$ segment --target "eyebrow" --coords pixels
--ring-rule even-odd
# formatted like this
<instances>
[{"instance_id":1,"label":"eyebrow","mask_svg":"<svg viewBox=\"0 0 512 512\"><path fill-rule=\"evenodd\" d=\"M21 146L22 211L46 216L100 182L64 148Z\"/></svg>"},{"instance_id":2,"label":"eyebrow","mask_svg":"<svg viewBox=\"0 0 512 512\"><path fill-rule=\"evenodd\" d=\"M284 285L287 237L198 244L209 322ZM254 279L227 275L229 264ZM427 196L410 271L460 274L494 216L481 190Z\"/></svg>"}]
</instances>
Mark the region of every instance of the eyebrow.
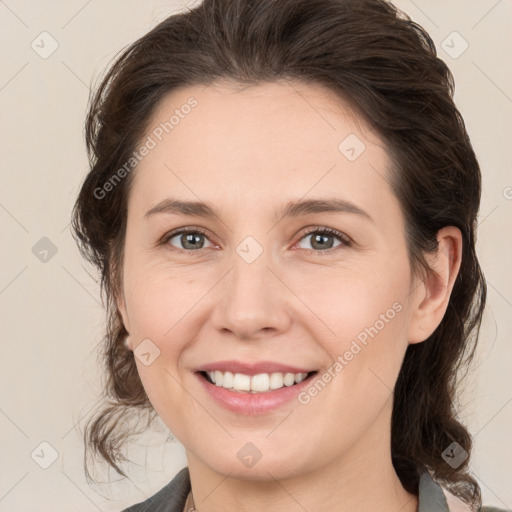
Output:
<instances>
[{"instance_id":1,"label":"eyebrow","mask_svg":"<svg viewBox=\"0 0 512 512\"><path fill-rule=\"evenodd\" d=\"M352 202L340 199L310 199L286 203L279 216L279 212L275 213L279 217L297 217L303 215L322 213L346 213L355 214L373 222L375 222L368 213ZM196 201L184 201L171 198L167 198L160 202L145 213L144 218L148 218L154 215L163 213L170 214L179 214L188 216L205 217L214 217L218 216L214 208L208 203Z\"/></svg>"}]
</instances>

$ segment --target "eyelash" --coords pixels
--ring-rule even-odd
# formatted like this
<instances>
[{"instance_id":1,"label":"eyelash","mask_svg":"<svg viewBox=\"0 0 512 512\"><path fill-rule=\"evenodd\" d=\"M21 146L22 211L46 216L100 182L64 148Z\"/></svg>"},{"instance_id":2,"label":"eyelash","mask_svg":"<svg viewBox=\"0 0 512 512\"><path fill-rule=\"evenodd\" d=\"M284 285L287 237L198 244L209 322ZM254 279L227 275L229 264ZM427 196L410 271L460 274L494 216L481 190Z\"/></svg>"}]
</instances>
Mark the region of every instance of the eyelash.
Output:
<instances>
[{"instance_id":1,"label":"eyelash","mask_svg":"<svg viewBox=\"0 0 512 512\"><path fill-rule=\"evenodd\" d=\"M308 253L323 254L330 254L339 249L346 247L350 247L352 243L351 239L346 235L334 229L325 227L318 226L313 228L309 231L301 235L299 242L304 238L312 234L327 234L336 237L342 244L332 248L324 250L302 249ZM178 235L187 234L200 234L208 238L208 233L200 228L195 228L191 229L182 229L166 234L161 241L161 245L167 245L170 239L171 239ZM191 255L201 254L206 248L195 250L189 250L176 248L171 246L173 251L174 250L180 251L188 253L192 253Z\"/></svg>"}]
</instances>

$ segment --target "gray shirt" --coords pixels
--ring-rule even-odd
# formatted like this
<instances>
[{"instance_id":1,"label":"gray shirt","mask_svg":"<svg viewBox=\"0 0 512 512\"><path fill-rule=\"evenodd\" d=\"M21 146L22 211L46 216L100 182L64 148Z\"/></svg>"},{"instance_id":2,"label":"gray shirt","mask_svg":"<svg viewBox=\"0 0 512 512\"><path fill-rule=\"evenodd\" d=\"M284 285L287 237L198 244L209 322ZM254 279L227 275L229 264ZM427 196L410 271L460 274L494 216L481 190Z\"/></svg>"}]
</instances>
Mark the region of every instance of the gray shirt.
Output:
<instances>
[{"instance_id":1,"label":"gray shirt","mask_svg":"<svg viewBox=\"0 0 512 512\"><path fill-rule=\"evenodd\" d=\"M189 472L188 467L184 467L168 484L155 494L143 502L132 506L121 512L182 512L189 492L191 488ZM421 474L419 485L419 503L418 512L451 512L468 510L470 509L451 501L449 506L446 496L440 485L435 482L427 471ZM480 512L507 512L503 510L491 507L482 507Z\"/></svg>"}]
</instances>

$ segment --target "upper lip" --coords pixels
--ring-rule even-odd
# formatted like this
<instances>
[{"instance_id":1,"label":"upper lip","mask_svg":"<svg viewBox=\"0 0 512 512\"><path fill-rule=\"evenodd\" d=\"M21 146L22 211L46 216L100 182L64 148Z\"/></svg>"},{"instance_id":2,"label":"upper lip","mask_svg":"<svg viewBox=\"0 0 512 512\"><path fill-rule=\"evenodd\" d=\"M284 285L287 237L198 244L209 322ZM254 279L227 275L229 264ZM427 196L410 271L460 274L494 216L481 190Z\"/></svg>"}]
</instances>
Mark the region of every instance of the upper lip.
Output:
<instances>
[{"instance_id":1,"label":"upper lip","mask_svg":"<svg viewBox=\"0 0 512 512\"><path fill-rule=\"evenodd\" d=\"M250 362L245 362L233 360L224 360L205 364L196 370L198 372L219 371L245 374L248 375L255 375L265 373L308 373L315 370L291 366L291 365L268 361Z\"/></svg>"}]
</instances>

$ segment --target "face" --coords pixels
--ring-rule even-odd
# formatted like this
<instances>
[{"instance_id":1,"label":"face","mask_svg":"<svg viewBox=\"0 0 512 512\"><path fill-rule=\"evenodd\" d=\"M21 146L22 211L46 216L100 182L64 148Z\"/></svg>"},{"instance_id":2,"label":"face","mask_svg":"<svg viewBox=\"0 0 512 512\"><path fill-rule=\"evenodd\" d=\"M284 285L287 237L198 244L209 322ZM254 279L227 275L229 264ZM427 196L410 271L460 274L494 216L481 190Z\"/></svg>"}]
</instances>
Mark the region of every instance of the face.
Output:
<instances>
[{"instance_id":1,"label":"face","mask_svg":"<svg viewBox=\"0 0 512 512\"><path fill-rule=\"evenodd\" d=\"M140 378L155 410L193 458L217 473L253 479L282 478L317 470L326 465L374 456L377 447L389 444L392 392L409 340L414 289L408 260L403 213L388 183L391 163L382 141L348 105L321 86L282 82L242 88L218 82L208 87L198 86L174 91L159 106L143 139L150 148L136 170L129 199L120 309L135 353ZM229 390L233 387L253 386L255 393ZM219 385L210 383L200 370L211 372ZM161 128L174 115L172 129ZM202 208L183 204L189 202L204 203Z\"/></svg>"}]
</instances>

